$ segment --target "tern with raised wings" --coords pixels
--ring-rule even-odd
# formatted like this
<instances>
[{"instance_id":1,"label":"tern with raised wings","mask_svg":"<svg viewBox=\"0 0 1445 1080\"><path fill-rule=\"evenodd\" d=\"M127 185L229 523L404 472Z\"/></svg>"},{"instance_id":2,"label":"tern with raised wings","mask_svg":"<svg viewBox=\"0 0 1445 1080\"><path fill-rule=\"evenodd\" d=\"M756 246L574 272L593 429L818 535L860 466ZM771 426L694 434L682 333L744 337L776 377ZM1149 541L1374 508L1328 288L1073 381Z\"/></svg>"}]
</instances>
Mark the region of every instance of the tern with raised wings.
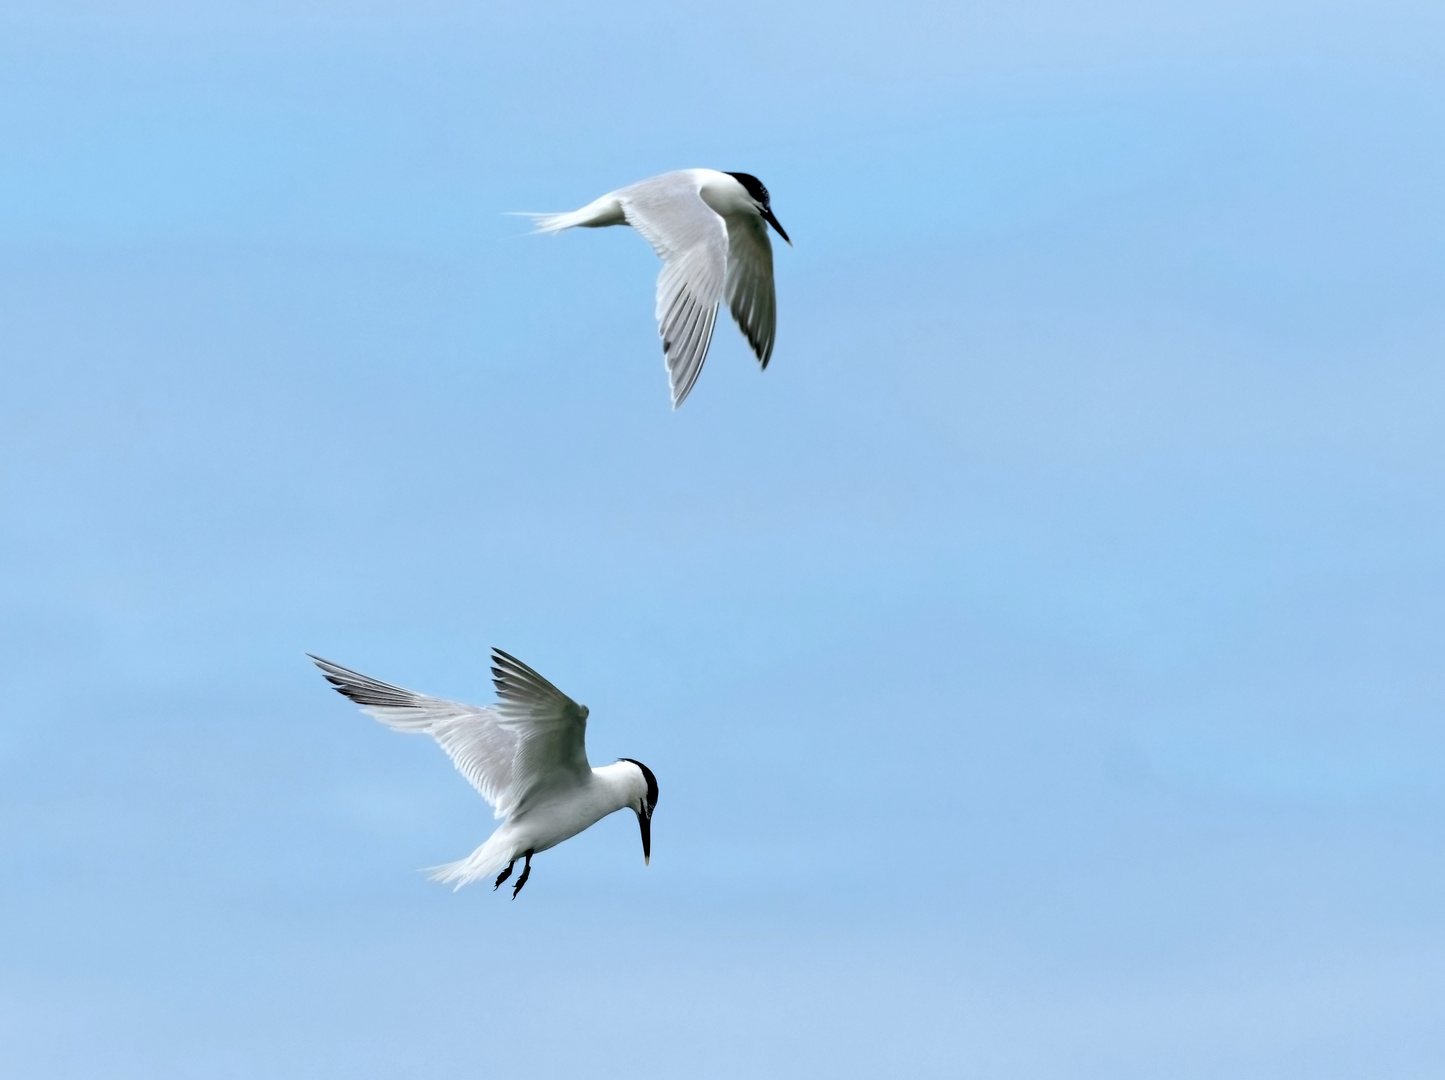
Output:
<instances>
[{"instance_id":1,"label":"tern with raised wings","mask_svg":"<svg viewBox=\"0 0 1445 1080\"><path fill-rule=\"evenodd\" d=\"M403 733L432 735L462 774L492 806L502 824L468 857L433 869L431 879L460 886L496 874L494 891L508 879L518 858L525 863L511 893L514 900L529 878L531 857L574 836L614 811L632 809L639 823L645 863L650 863L651 818L658 799L657 780L649 767L626 757L611 765L590 767L585 748L585 729L589 710L571 699L527 665L499 649L492 650L492 674L499 703L484 707L434 698L379 681L323 659L310 656L334 688L387 727Z\"/></svg>"}]
</instances>

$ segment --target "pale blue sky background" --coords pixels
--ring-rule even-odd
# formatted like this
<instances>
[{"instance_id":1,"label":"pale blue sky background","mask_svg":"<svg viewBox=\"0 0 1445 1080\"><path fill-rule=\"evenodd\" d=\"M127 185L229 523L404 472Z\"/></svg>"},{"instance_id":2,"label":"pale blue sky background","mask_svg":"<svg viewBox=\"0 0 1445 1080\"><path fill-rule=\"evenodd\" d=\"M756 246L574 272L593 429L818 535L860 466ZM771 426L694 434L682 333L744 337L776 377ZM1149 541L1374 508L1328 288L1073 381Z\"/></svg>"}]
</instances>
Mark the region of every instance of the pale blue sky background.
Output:
<instances>
[{"instance_id":1,"label":"pale blue sky background","mask_svg":"<svg viewBox=\"0 0 1445 1080\"><path fill-rule=\"evenodd\" d=\"M508 5L434 3L72 4L11 0L0 15L0 1048L6 1075L31 1078L596 1077L1433 1078L1445 1073L1445 364L1445 18L1438 4L1196 2ZM489 645L511 649L592 708L591 755L647 760L662 783L651 869L643 869L633 820L619 816L540 859L523 899L432 886L412 870L463 855L491 829L490 814L431 744L386 733L332 693L302 656L308 650L429 692L486 701ZM653 254L624 229L535 239L503 211L569 209L629 180L693 164L757 173L798 247L777 253L780 339L764 376L728 325L688 405L671 414L652 317Z\"/></svg>"}]
</instances>

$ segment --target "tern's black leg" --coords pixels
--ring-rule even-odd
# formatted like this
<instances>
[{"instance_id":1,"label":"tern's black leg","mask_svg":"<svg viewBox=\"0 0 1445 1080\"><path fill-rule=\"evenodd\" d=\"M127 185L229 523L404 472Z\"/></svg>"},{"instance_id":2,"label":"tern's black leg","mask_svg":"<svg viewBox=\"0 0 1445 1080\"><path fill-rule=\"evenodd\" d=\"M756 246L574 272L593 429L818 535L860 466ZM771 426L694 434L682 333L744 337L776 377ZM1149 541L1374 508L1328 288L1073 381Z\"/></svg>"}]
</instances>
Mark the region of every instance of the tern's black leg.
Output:
<instances>
[{"instance_id":1,"label":"tern's black leg","mask_svg":"<svg viewBox=\"0 0 1445 1080\"><path fill-rule=\"evenodd\" d=\"M500 886L511 874L515 862L514 858L501 873L497 877L494 884L494 891L496 891Z\"/></svg>"},{"instance_id":2,"label":"tern's black leg","mask_svg":"<svg viewBox=\"0 0 1445 1080\"><path fill-rule=\"evenodd\" d=\"M533 852L529 850L525 854L525 861L524 868L522 872L514 886L512 899L516 899L517 895L525 884L528 879L530 872L530 862Z\"/></svg>"}]
</instances>

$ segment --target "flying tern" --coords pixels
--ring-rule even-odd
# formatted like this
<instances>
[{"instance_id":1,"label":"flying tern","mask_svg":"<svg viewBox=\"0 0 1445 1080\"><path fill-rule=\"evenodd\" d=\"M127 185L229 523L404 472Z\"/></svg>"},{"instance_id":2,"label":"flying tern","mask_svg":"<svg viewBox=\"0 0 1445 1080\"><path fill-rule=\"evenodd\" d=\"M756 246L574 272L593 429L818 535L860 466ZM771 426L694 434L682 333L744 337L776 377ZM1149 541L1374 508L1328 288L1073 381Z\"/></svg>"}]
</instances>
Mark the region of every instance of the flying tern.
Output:
<instances>
[{"instance_id":1,"label":"flying tern","mask_svg":"<svg viewBox=\"0 0 1445 1080\"><path fill-rule=\"evenodd\" d=\"M384 683L315 656L310 656L334 688L383 724L402 733L432 735L470 783L491 804L502 823L469 857L433 869L431 879L460 886L495 873L494 891L508 879L518 858L526 860L512 891L514 900L529 878L531 857L576 835L612 812L630 808L638 817L645 863L650 863L650 823L658 797L657 779L645 764L626 758L602 767L590 768L585 749L585 728L589 710L570 699L530 667L499 649L492 649L492 673L499 702L486 708L427 696Z\"/></svg>"},{"instance_id":2,"label":"flying tern","mask_svg":"<svg viewBox=\"0 0 1445 1080\"><path fill-rule=\"evenodd\" d=\"M673 408L680 406L697 380L709 347L719 306L724 299L764 370L773 352L776 320L772 251L766 228L770 224L791 247L791 241L772 212L767 188L750 173L689 169L667 173L618 189L571 213L531 215L539 232L556 233L569 228L631 224L652 246L665 265L657 281L656 316L671 384Z\"/></svg>"}]
</instances>

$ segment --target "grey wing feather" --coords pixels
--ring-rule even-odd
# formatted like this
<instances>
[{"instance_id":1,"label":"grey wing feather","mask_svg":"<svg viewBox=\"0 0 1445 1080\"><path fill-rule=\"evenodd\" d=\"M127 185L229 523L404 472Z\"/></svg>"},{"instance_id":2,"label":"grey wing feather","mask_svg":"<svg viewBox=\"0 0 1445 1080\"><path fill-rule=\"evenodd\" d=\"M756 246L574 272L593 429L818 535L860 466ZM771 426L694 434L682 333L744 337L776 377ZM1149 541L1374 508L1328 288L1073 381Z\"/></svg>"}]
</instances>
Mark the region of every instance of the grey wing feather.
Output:
<instances>
[{"instance_id":1,"label":"grey wing feather","mask_svg":"<svg viewBox=\"0 0 1445 1080\"><path fill-rule=\"evenodd\" d=\"M767 366L773 350L776 326L776 311L772 251L766 224L759 216L736 216L728 221L729 255L725 291L731 312L764 370Z\"/></svg>"},{"instance_id":2,"label":"grey wing feather","mask_svg":"<svg viewBox=\"0 0 1445 1080\"><path fill-rule=\"evenodd\" d=\"M532 668L499 648L493 648L492 653L492 675L498 697L502 703L499 708L504 715L561 714L580 709L585 717L586 708L578 705Z\"/></svg>"},{"instance_id":3,"label":"grey wing feather","mask_svg":"<svg viewBox=\"0 0 1445 1080\"><path fill-rule=\"evenodd\" d=\"M690 393L700 373L708 351L716 322L718 303L699 298L690 286L685 267L674 273L675 264L664 269L659 279L657 316L671 388L673 408L679 407Z\"/></svg>"},{"instance_id":4,"label":"grey wing feather","mask_svg":"<svg viewBox=\"0 0 1445 1080\"><path fill-rule=\"evenodd\" d=\"M519 805L534 791L545 789L556 783L574 783L590 771L585 748L585 732L588 709L572 700L529 666L502 650L494 648L492 652L492 674L500 703L496 710L502 722L518 736L515 764L516 775L527 780L527 788L519 797Z\"/></svg>"},{"instance_id":5,"label":"grey wing feather","mask_svg":"<svg viewBox=\"0 0 1445 1080\"><path fill-rule=\"evenodd\" d=\"M727 228L722 218L702 200L695 180L687 172L664 175L616 192L628 222L648 241L665 264L657 283L656 314L672 390L674 409L686 398L701 371L714 330L718 306L723 298L728 258Z\"/></svg>"},{"instance_id":6,"label":"grey wing feather","mask_svg":"<svg viewBox=\"0 0 1445 1080\"><path fill-rule=\"evenodd\" d=\"M505 723L498 710L431 697L388 684L315 656L310 656L336 690L362 707L363 711L393 730L413 734L430 734L467 779L493 807L498 818L509 815L524 792L518 792L516 762L520 739L517 732Z\"/></svg>"}]
</instances>

